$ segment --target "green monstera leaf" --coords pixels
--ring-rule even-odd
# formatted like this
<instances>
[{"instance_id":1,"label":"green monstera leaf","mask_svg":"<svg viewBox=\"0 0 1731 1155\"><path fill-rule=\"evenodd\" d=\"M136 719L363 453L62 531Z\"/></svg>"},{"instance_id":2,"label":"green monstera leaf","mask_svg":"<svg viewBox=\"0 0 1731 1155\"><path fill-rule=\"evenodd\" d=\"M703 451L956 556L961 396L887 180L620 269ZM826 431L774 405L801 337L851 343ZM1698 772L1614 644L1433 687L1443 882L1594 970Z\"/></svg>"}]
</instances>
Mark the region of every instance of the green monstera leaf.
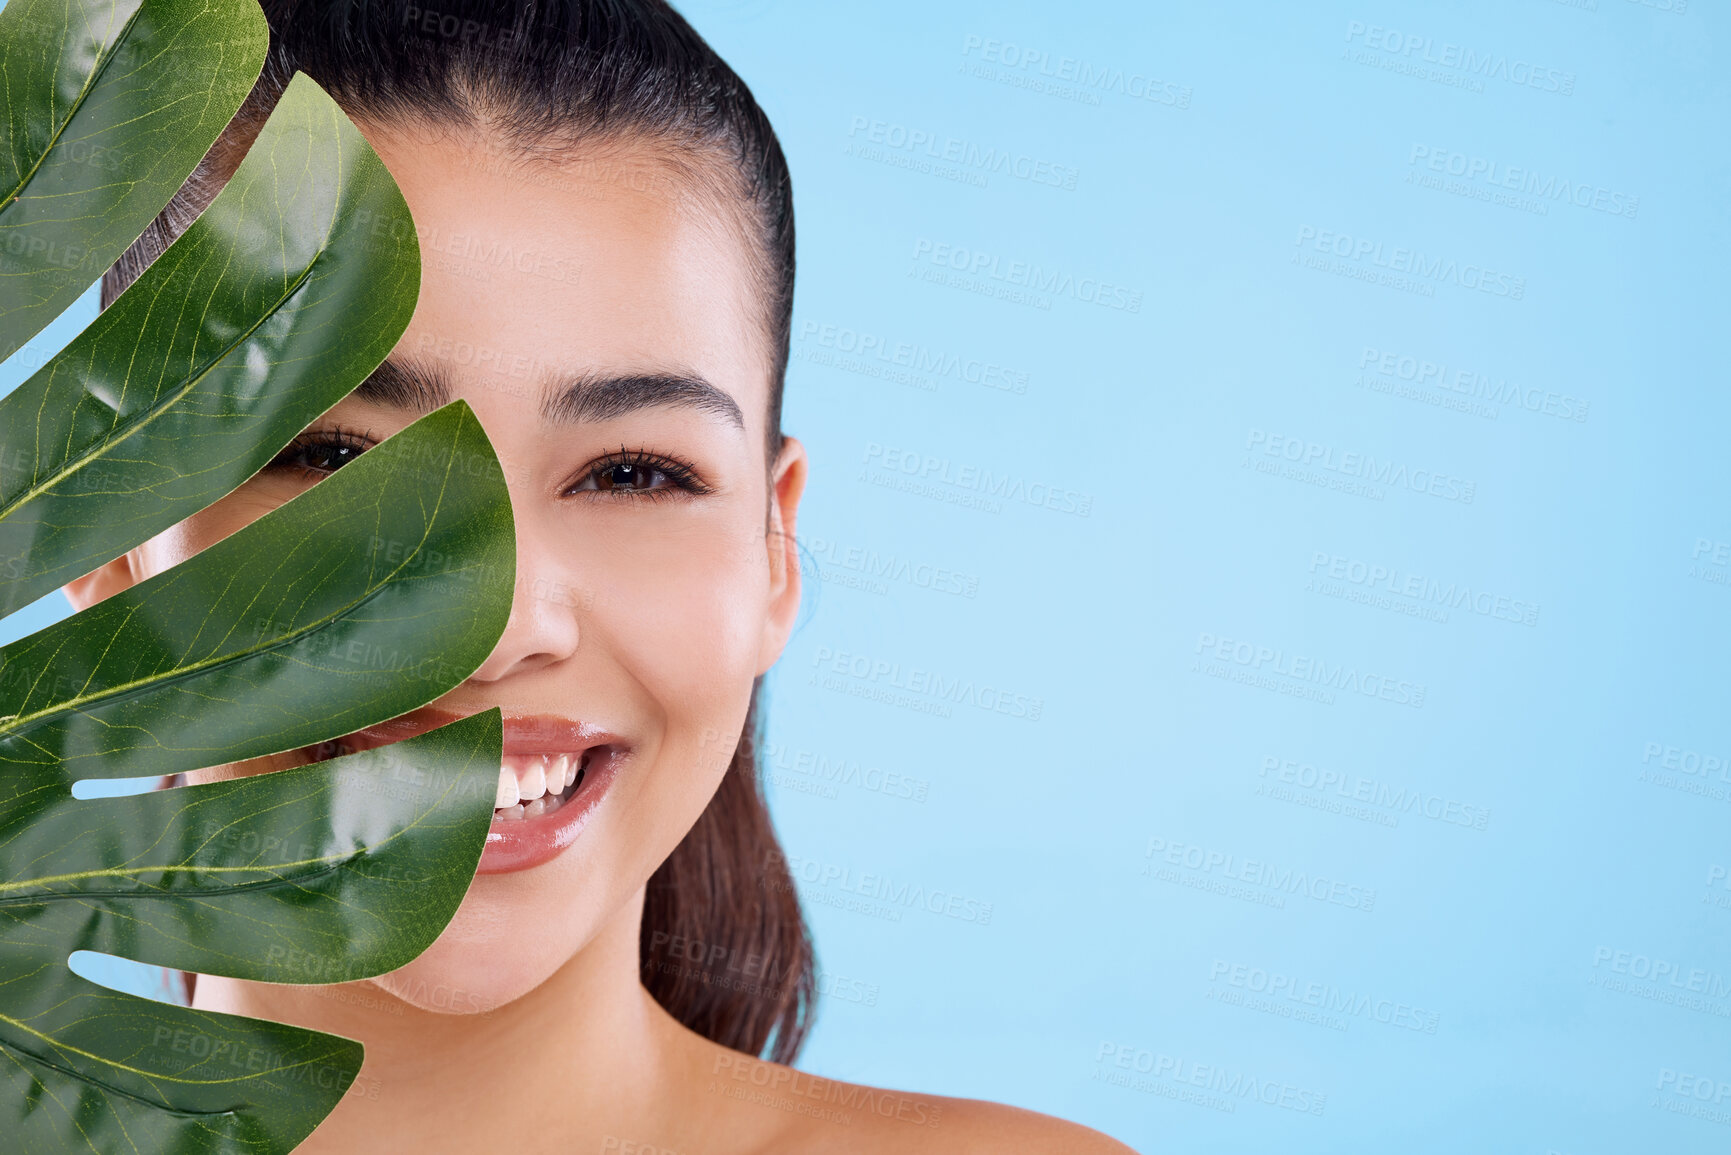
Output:
<instances>
[{"instance_id":1,"label":"green monstera leaf","mask_svg":"<svg viewBox=\"0 0 1731 1155\"><path fill-rule=\"evenodd\" d=\"M236 174L204 214L58 357L0 402L0 571L14 578L0 593L0 613L9 613L183 519L241 483L382 361L408 322L419 286L419 248L400 192L366 142L315 82L296 76Z\"/></svg>"},{"instance_id":2,"label":"green monstera leaf","mask_svg":"<svg viewBox=\"0 0 1731 1155\"><path fill-rule=\"evenodd\" d=\"M258 5L240 0L10 0L0 14L0 101L4 101L6 146L0 153L0 357L8 357L77 298L138 236L176 191L241 104L260 72L269 37Z\"/></svg>"},{"instance_id":3,"label":"green monstera leaf","mask_svg":"<svg viewBox=\"0 0 1731 1155\"><path fill-rule=\"evenodd\" d=\"M358 1042L297 1027L153 1002L86 982L66 966L72 951L96 951L172 968L277 983L347 982L397 969L420 954L448 924L472 879L491 818L503 726L495 709L386 747L274 773L119 798L75 799L75 782L174 773L312 746L424 706L463 682L488 656L509 617L515 548L506 486L491 446L467 405L455 401L378 445L304 493L173 568L0 650L0 1152L290 1152L351 1087L363 1057ZM83 335L0 402L0 609L10 613L230 493L377 366L407 326L419 288L419 254L408 209L376 155L315 83L296 76L234 177L208 209ZM11 199L0 206L0 348L16 346L86 287L168 200L258 75L263 23L252 0L12 0L0 15L0 78L12 140ZM54 244L83 246L83 266L13 260L12 236L53 228ZM78 161L74 142L101 140L112 172Z\"/></svg>"},{"instance_id":4,"label":"green monstera leaf","mask_svg":"<svg viewBox=\"0 0 1731 1155\"><path fill-rule=\"evenodd\" d=\"M403 742L293 770L124 798L74 800L75 780L169 773L303 747L409 711L437 697L480 665L504 628L515 549L503 479L473 413L459 400L416 422L295 499L179 565L0 651L0 1052L10 1060L0 1081L0 1129L11 1151L288 1152L337 1104L361 1064L358 1043L287 1026L166 1006L94 986L65 968L71 950L94 950L179 969L287 984L350 981L394 970L423 952L453 916L475 870L492 815L502 736L496 709Z\"/></svg>"}]
</instances>

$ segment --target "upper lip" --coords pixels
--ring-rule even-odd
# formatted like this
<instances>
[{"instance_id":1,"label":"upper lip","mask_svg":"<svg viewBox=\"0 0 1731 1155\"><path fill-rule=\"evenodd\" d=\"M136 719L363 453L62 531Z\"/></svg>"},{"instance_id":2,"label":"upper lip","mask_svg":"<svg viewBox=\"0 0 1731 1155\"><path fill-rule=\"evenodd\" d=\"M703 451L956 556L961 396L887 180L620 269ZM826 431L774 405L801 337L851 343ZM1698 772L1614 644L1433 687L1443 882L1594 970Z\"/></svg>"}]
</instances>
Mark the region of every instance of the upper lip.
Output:
<instances>
[{"instance_id":1,"label":"upper lip","mask_svg":"<svg viewBox=\"0 0 1731 1155\"><path fill-rule=\"evenodd\" d=\"M505 714L503 718L503 754L510 755L577 753L590 748L619 743L618 737L596 725L549 714ZM362 729L337 740L344 752L355 752L387 745L453 722L469 715L435 707L427 706L378 724Z\"/></svg>"}]
</instances>

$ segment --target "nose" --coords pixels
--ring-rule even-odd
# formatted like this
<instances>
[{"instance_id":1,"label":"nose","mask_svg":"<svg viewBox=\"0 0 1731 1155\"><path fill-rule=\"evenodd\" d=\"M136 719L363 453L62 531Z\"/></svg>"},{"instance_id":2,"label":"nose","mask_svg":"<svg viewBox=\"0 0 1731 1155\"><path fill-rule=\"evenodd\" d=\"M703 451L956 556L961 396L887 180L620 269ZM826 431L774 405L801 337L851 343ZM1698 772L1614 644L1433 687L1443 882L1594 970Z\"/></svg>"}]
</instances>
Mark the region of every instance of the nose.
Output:
<instances>
[{"instance_id":1,"label":"nose","mask_svg":"<svg viewBox=\"0 0 1731 1155\"><path fill-rule=\"evenodd\" d=\"M488 658L468 681L489 684L551 666L576 654L580 632L578 614L582 599L575 593L574 575L563 570L558 558L538 546L534 536L520 519L517 536L517 571L510 612L505 630Z\"/></svg>"}]
</instances>

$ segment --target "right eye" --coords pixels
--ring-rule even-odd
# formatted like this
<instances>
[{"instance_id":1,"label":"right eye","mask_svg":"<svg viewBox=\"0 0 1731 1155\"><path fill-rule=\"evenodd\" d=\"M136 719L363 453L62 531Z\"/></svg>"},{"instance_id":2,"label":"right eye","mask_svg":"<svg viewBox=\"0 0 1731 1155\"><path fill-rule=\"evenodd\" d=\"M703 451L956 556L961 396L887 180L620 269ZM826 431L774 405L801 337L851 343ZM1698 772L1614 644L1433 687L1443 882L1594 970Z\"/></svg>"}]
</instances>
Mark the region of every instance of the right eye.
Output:
<instances>
[{"instance_id":1,"label":"right eye","mask_svg":"<svg viewBox=\"0 0 1731 1155\"><path fill-rule=\"evenodd\" d=\"M375 443L369 436L344 430L305 431L286 447L266 466L266 470L296 470L314 480L327 476L357 457Z\"/></svg>"}]
</instances>

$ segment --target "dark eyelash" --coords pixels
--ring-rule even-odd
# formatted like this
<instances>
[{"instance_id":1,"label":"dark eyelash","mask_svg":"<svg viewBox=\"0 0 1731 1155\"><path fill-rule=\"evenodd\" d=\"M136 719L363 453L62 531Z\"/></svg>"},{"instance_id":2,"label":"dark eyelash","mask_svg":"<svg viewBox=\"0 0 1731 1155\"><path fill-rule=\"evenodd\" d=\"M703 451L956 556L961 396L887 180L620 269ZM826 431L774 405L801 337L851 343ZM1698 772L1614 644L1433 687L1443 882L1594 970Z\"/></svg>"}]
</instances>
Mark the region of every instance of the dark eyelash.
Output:
<instances>
[{"instance_id":1,"label":"dark eyelash","mask_svg":"<svg viewBox=\"0 0 1731 1155\"><path fill-rule=\"evenodd\" d=\"M678 489L694 495L711 493L713 489L698 477L695 467L687 462L643 449L629 449L623 446L619 450L586 465L581 473L566 489L568 493L578 492L575 486L608 469L623 466L654 469L664 474L671 484L665 488L637 491L622 491L611 496L628 496L632 499L658 499L672 496Z\"/></svg>"},{"instance_id":2,"label":"dark eyelash","mask_svg":"<svg viewBox=\"0 0 1731 1155\"><path fill-rule=\"evenodd\" d=\"M316 479L331 475L336 469L323 469L305 464L297 459L312 449L345 449L353 452L352 460L376 444L369 431L364 432L349 427L337 426L331 428L305 431L296 437L264 467L264 471L297 470L307 478ZM339 462L338 467L348 462Z\"/></svg>"}]
</instances>

